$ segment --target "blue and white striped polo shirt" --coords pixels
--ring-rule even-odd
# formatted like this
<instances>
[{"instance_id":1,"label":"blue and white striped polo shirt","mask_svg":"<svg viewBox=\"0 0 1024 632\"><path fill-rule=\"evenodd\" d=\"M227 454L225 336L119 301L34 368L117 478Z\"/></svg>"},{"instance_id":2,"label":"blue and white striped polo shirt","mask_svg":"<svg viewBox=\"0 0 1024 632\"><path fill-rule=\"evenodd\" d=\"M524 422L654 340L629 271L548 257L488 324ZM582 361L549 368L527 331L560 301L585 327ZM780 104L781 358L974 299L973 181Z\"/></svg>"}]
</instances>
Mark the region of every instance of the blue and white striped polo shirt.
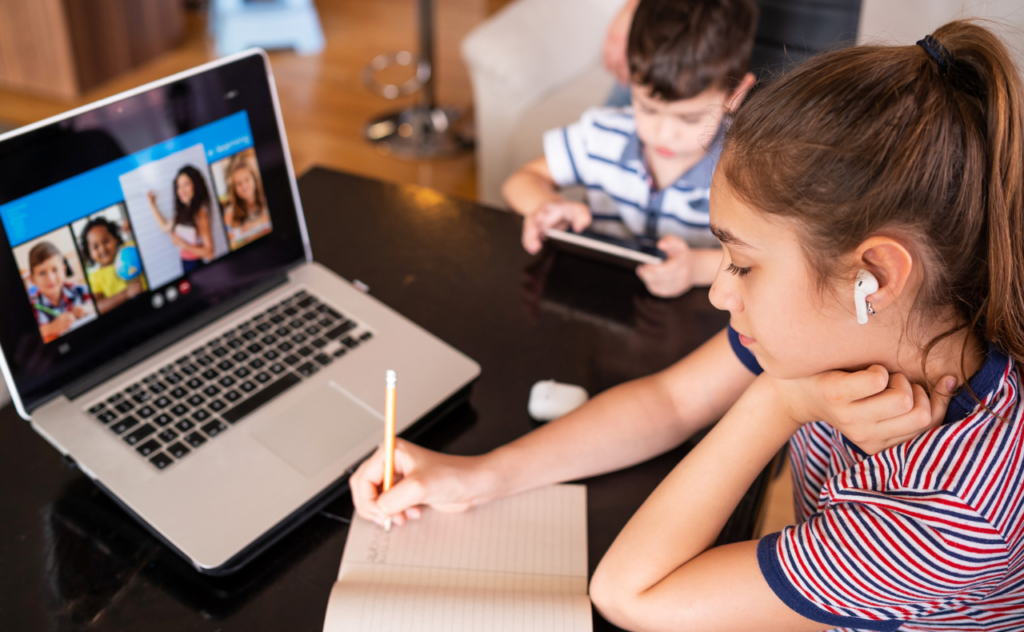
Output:
<instances>
[{"instance_id":1,"label":"blue and white striped polo shirt","mask_svg":"<svg viewBox=\"0 0 1024 632\"><path fill-rule=\"evenodd\" d=\"M555 182L560 187L581 185L586 187L588 201L594 217L593 229L607 234L655 239L667 234L677 235L694 247L719 247L719 243L709 230L709 203L711 179L721 152L723 129L714 137L705 156L670 186L657 191L645 164L631 108L591 108L584 113L578 122L546 132L544 138L545 159Z\"/></svg>"}]
</instances>

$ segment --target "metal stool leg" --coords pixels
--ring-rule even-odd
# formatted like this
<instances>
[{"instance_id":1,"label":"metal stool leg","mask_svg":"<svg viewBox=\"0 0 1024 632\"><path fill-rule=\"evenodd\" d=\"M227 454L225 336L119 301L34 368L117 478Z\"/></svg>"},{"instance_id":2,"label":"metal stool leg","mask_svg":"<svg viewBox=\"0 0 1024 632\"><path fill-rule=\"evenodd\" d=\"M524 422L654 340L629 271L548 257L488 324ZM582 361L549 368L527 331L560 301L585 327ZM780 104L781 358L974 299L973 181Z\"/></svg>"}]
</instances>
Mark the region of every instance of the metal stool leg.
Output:
<instances>
[{"instance_id":1,"label":"metal stool leg","mask_svg":"<svg viewBox=\"0 0 1024 632\"><path fill-rule=\"evenodd\" d=\"M386 98L393 99L422 91L421 104L395 112L386 113L369 121L364 128L364 135L369 141L386 147L398 156L416 159L450 157L471 149L473 143L458 134L452 125L462 115L457 109L438 106L436 102L435 87L433 0L418 0L420 52L418 56L403 52L378 56L363 70L363 79L368 88ZM417 70L415 77L400 85L380 85L374 78L375 73L391 65L412 66L414 62Z\"/></svg>"}]
</instances>

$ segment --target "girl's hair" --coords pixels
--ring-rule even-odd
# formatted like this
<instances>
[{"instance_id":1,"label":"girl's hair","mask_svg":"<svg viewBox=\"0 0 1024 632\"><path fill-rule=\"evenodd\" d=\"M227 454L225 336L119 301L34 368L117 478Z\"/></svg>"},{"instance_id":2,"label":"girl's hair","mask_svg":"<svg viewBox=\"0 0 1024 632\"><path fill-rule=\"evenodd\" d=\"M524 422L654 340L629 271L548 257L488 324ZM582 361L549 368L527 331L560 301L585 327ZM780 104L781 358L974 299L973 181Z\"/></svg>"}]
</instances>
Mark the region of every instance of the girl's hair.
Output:
<instances>
[{"instance_id":1,"label":"girl's hair","mask_svg":"<svg viewBox=\"0 0 1024 632\"><path fill-rule=\"evenodd\" d=\"M63 257L58 248L49 242L45 241L37 244L31 249L28 256L29 270L30 275L34 273L34 268L53 257ZM65 268L69 267L65 261Z\"/></svg>"},{"instance_id":2,"label":"girl's hair","mask_svg":"<svg viewBox=\"0 0 1024 632\"><path fill-rule=\"evenodd\" d=\"M947 331L924 345L924 359L937 342L969 326L1019 362L1024 362L1024 105L1021 76L1004 44L989 30L972 21L955 21L938 29L924 46L862 46L821 54L768 84L741 107L732 124L720 166L734 191L750 205L767 213L796 219L804 232L803 244L823 290L833 275L854 275L852 270L837 270L837 263L871 235L884 234L900 239L923 265L924 283L915 303L915 314L954 314Z\"/></svg>"},{"instance_id":3,"label":"girl's hair","mask_svg":"<svg viewBox=\"0 0 1024 632\"><path fill-rule=\"evenodd\" d=\"M88 233L94 228L101 227L107 230L117 243L118 247L123 244L123 239L116 224L103 217L96 217L89 221L85 226L80 238L81 253L87 264L92 265L96 264L89 251L88 240Z\"/></svg>"},{"instance_id":4,"label":"girl's hair","mask_svg":"<svg viewBox=\"0 0 1024 632\"><path fill-rule=\"evenodd\" d=\"M227 180L229 184L229 195L232 212L232 220L237 224L244 222L252 211L265 208L266 204L262 184L256 169L243 155L239 153L229 164L227 171ZM255 208L249 209L245 200L237 195L233 178L235 173L242 170L248 170L254 182L255 202Z\"/></svg>"},{"instance_id":5,"label":"girl's hair","mask_svg":"<svg viewBox=\"0 0 1024 632\"><path fill-rule=\"evenodd\" d=\"M175 206L174 224L180 224L188 226L195 226L194 218L197 211L201 208L205 207L209 208L210 197L205 180L195 166L187 165L182 167L176 175L173 182ZM183 173L189 178L193 186L194 193L189 205L184 205L177 195L177 181Z\"/></svg>"}]
</instances>

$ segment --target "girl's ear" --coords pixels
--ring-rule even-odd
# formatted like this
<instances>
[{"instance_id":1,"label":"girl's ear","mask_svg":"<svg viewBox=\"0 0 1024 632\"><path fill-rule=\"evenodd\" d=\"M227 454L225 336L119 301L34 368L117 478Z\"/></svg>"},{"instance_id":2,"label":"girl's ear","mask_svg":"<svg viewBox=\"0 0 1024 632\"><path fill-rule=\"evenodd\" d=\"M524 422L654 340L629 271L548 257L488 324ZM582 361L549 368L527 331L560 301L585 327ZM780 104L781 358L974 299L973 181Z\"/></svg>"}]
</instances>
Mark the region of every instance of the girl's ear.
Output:
<instances>
[{"instance_id":1,"label":"girl's ear","mask_svg":"<svg viewBox=\"0 0 1024 632\"><path fill-rule=\"evenodd\" d=\"M914 270L914 260L909 250L900 242L889 237L875 236L863 242L857 251L858 267L865 269L872 273L878 281L879 290L866 297L876 313L880 312L896 302L904 292Z\"/></svg>"},{"instance_id":2,"label":"girl's ear","mask_svg":"<svg viewBox=\"0 0 1024 632\"><path fill-rule=\"evenodd\" d=\"M729 97L726 103L726 110L729 112L736 112L750 90L756 82L756 78L752 73L748 72L744 76L737 87Z\"/></svg>"}]
</instances>

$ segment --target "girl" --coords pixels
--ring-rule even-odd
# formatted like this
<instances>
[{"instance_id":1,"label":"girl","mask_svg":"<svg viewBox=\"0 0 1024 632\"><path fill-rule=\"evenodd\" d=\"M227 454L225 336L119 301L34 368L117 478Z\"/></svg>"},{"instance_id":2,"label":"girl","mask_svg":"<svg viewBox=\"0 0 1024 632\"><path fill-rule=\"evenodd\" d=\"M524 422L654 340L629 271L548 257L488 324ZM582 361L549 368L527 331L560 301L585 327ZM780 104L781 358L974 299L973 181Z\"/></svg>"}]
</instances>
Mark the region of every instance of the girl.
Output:
<instances>
[{"instance_id":1,"label":"girl","mask_svg":"<svg viewBox=\"0 0 1024 632\"><path fill-rule=\"evenodd\" d=\"M711 222L725 247L724 265L710 293L717 306L730 311L738 340L765 369L722 420L648 499L606 554L591 582L595 606L612 622L630 629L928 629L1024 630L1024 466L1016 361L1024 359L1024 89L1004 45L986 29L968 22L953 22L911 47L858 47L821 55L767 86L742 107L730 132L713 186ZM361 513L375 518L410 506L409 497L456 510L507 491L521 480L501 480L501 450L472 463L405 449L401 454L408 477L379 499L367 492L377 455L353 483ZM800 524L756 542L709 548L740 496L777 449L789 441ZM911 412L872 426L896 443L874 454L819 420L840 415L885 418L883 409L858 405L862 393L878 389L888 374L890 391L916 402ZM880 288L867 298L872 316L861 326L854 313L853 286L859 269L873 273ZM943 415L940 393L959 388ZM906 442L923 424L935 426ZM649 411L638 406L640 425Z\"/></svg>"},{"instance_id":2,"label":"girl","mask_svg":"<svg viewBox=\"0 0 1024 632\"><path fill-rule=\"evenodd\" d=\"M87 275L100 314L106 313L146 290L145 278L141 275L127 282L118 275L114 264L120 247L124 245L121 233L116 224L102 217L98 217L89 221L82 232L81 249L88 266Z\"/></svg>"},{"instance_id":3,"label":"girl","mask_svg":"<svg viewBox=\"0 0 1024 632\"><path fill-rule=\"evenodd\" d=\"M29 290L33 310L44 342L50 342L66 332L80 321L84 322L95 317L89 291L85 285L67 282L68 266L67 262L56 246L49 242L44 241L37 244L30 250L28 255L29 279L33 286Z\"/></svg>"},{"instance_id":4,"label":"girl","mask_svg":"<svg viewBox=\"0 0 1024 632\"><path fill-rule=\"evenodd\" d=\"M224 222L227 227L231 249L235 250L270 232L271 228L270 216L267 207L261 182L255 169L244 154L239 154L229 163L227 176L229 204L224 214Z\"/></svg>"},{"instance_id":5,"label":"girl","mask_svg":"<svg viewBox=\"0 0 1024 632\"><path fill-rule=\"evenodd\" d=\"M182 262L183 274L187 274L200 265L202 260L211 260L214 256L214 244L210 219L210 196L204 179L198 170L189 164L180 169L174 180L175 200L173 221L167 220L156 205L156 192L148 191L148 197L154 217L161 231L169 235L172 242L179 249Z\"/></svg>"}]
</instances>

